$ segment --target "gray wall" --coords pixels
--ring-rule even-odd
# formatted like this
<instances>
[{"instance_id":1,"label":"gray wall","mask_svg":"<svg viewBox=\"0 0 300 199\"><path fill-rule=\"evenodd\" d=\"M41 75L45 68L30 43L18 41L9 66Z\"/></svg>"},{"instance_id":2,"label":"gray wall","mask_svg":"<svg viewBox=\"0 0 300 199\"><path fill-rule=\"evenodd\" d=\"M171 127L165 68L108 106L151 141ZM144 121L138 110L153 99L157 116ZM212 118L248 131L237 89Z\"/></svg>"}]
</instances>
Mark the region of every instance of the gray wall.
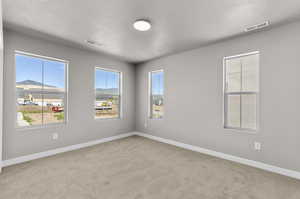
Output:
<instances>
[{"instance_id":1,"label":"gray wall","mask_svg":"<svg viewBox=\"0 0 300 199\"><path fill-rule=\"evenodd\" d=\"M2 139L3 121L3 35L2 18L2 0L0 0L0 162L2 159ZM1 164L0 166L0 172L1 170Z\"/></svg>"},{"instance_id":2,"label":"gray wall","mask_svg":"<svg viewBox=\"0 0 300 199\"><path fill-rule=\"evenodd\" d=\"M136 115L136 129L145 133L182 142L225 153L289 169L300 171L300 160L299 156L300 146L300 38L300 23L293 23L288 25L277 27L273 29L221 42L208 46L155 60L138 66L136 74L137 78L136 93L137 102ZM260 130L255 135L241 131L224 129L222 123L222 96L223 76L222 65L223 57L260 50L260 74L261 78L260 87ZM147 75L150 70L165 69L165 117L161 120L147 120ZM254 151L253 146L254 140L263 143L261 152Z\"/></svg>"},{"instance_id":3,"label":"gray wall","mask_svg":"<svg viewBox=\"0 0 300 199\"><path fill-rule=\"evenodd\" d=\"M4 118L4 160L20 156L44 151L74 144L80 143L133 131L135 127L135 71L134 66L125 63L97 53L81 50L20 34L6 29L4 32ZM65 126L20 130L15 128L16 109L15 92L15 79L14 50L19 50L36 54L63 59L69 61L69 99L68 108L69 106L68 122ZM123 119L119 120L94 120L94 66L115 69L123 72ZM59 140L52 140L52 135L56 131L59 135Z\"/></svg>"}]
</instances>

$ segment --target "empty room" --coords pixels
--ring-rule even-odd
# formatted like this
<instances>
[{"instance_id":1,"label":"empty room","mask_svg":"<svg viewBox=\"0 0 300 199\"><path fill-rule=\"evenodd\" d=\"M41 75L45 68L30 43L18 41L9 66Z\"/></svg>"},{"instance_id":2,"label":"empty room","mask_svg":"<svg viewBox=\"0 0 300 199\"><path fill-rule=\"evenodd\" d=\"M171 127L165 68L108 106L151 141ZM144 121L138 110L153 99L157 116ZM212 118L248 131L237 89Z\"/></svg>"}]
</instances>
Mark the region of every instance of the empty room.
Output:
<instances>
[{"instance_id":1,"label":"empty room","mask_svg":"<svg viewBox=\"0 0 300 199\"><path fill-rule=\"evenodd\" d=\"M300 5L300 0L185 0L38 0L0 0L0 199L300 199Z\"/></svg>"}]
</instances>

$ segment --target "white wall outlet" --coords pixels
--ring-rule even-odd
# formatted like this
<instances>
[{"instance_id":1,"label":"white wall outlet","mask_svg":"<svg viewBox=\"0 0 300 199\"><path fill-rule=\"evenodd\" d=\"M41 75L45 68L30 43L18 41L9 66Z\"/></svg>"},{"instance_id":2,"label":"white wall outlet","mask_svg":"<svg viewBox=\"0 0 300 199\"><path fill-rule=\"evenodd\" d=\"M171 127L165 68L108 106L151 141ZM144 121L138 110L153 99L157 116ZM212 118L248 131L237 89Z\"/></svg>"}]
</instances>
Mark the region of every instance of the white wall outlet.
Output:
<instances>
[{"instance_id":1,"label":"white wall outlet","mask_svg":"<svg viewBox=\"0 0 300 199\"><path fill-rule=\"evenodd\" d=\"M259 142L254 142L254 149L260 151L261 149L261 143Z\"/></svg>"},{"instance_id":2,"label":"white wall outlet","mask_svg":"<svg viewBox=\"0 0 300 199\"><path fill-rule=\"evenodd\" d=\"M147 128L148 125L146 121L144 124L145 129L146 128Z\"/></svg>"},{"instance_id":3,"label":"white wall outlet","mask_svg":"<svg viewBox=\"0 0 300 199\"><path fill-rule=\"evenodd\" d=\"M53 141L54 140L58 139L58 133L53 133L52 136Z\"/></svg>"}]
</instances>

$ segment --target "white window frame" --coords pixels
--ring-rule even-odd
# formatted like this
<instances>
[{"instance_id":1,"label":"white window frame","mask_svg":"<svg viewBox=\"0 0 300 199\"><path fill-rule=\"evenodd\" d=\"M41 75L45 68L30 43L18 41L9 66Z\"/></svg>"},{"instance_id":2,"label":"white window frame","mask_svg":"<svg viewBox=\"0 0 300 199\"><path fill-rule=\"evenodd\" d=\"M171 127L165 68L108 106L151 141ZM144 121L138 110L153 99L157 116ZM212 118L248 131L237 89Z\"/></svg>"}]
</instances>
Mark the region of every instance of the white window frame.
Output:
<instances>
[{"instance_id":1,"label":"white window frame","mask_svg":"<svg viewBox=\"0 0 300 199\"><path fill-rule=\"evenodd\" d=\"M152 111L152 73L163 72L164 77L165 75L164 71L163 69L159 69L159 70L150 71L148 74L148 118L154 120L162 120L164 118L165 114L165 109L164 107L164 112L162 117L160 118L153 118ZM163 87L164 91L163 96L164 100L163 98L163 102L165 106L165 76L164 78Z\"/></svg>"},{"instance_id":2,"label":"white window frame","mask_svg":"<svg viewBox=\"0 0 300 199\"><path fill-rule=\"evenodd\" d=\"M247 132L252 133L256 133L258 132L260 128L259 124L260 124L260 97L260 52L258 51L252 51L254 52L245 53L232 56L228 56L223 58L223 128L225 129L229 129ZM258 91L256 92L246 92L242 91L238 92L226 92L226 80L227 82L226 75L226 61L232 59L244 57L252 55L256 55L257 53L259 56L258 77ZM256 94L256 129L248 128L242 128L240 124L240 127L232 127L227 125L227 95L238 95L242 96L242 94ZM242 108L242 100L240 103L240 116L241 118ZM242 119L240 118L240 122L242 122Z\"/></svg>"},{"instance_id":3,"label":"white window frame","mask_svg":"<svg viewBox=\"0 0 300 199\"><path fill-rule=\"evenodd\" d=\"M17 109L16 105L14 109L15 117L15 128L19 130L35 129L39 129L51 127L61 126L65 126L68 122L68 99L69 91L68 93L69 83L68 77L69 71L69 61L57 58L46 56L28 52L18 50L14 50L14 66L15 71L14 88L15 92L14 93L15 97L15 101L17 101L16 88L17 84L16 79L16 59L16 55L20 55L29 56L35 58L43 59L51 61L56 61L61 62L65 64L65 93L63 103L64 101L64 120L65 121L61 122L46 124L42 124L27 126L18 126L17 123Z\"/></svg>"},{"instance_id":4,"label":"white window frame","mask_svg":"<svg viewBox=\"0 0 300 199\"><path fill-rule=\"evenodd\" d=\"M94 112L93 110L94 115L94 119L97 120L119 120L123 118L123 73L124 72L113 69L100 67L96 66L94 72L94 101L93 106ZM96 111L95 109L96 95L97 97L95 84L96 80L96 71L98 70L103 70L105 71L119 73L119 112L118 117L110 118L102 118L96 117Z\"/></svg>"}]
</instances>

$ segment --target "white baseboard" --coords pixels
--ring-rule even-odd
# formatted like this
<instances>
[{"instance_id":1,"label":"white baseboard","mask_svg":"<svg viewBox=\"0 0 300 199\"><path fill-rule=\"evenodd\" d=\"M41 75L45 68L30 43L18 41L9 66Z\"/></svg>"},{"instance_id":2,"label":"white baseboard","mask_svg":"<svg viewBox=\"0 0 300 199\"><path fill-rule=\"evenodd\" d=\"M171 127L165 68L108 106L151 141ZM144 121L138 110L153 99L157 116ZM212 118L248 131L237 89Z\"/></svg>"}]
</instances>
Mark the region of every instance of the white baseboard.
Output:
<instances>
[{"instance_id":1,"label":"white baseboard","mask_svg":"<svg viewBox=\"0 0 300 199\"><path fill-rule=\"evenodd\" d=\"M242 164L254 167L271 172L279 174L297 179L300 179L300 172L282 168L275 166L256 161L251 160L219 152L213 151L214 150L205 149L200 147L187 144L155 136L153 136L148 134L137 132L135 132L132 134L144 137L164 143L170 144L178 147L193 151L198 152L209 155L228 160Z\"/></svg>"},{"instance_id":2,"label":"white baseboard","mask_svg":"<svg viewBox=\"0 0 300 199\"><path fill-rule=\"evenodd\" d=\"M119 139L127 137L134 135L134 133L125 133L127 134L122 134L110 137L104 138L101 139L88 142L64 147L37 153L23 156L15 158L2 161L2 167L5 167L21 163L33 160L50 156L57 154L75 150L103 143Z\"/></svg>"}]
</instances>

